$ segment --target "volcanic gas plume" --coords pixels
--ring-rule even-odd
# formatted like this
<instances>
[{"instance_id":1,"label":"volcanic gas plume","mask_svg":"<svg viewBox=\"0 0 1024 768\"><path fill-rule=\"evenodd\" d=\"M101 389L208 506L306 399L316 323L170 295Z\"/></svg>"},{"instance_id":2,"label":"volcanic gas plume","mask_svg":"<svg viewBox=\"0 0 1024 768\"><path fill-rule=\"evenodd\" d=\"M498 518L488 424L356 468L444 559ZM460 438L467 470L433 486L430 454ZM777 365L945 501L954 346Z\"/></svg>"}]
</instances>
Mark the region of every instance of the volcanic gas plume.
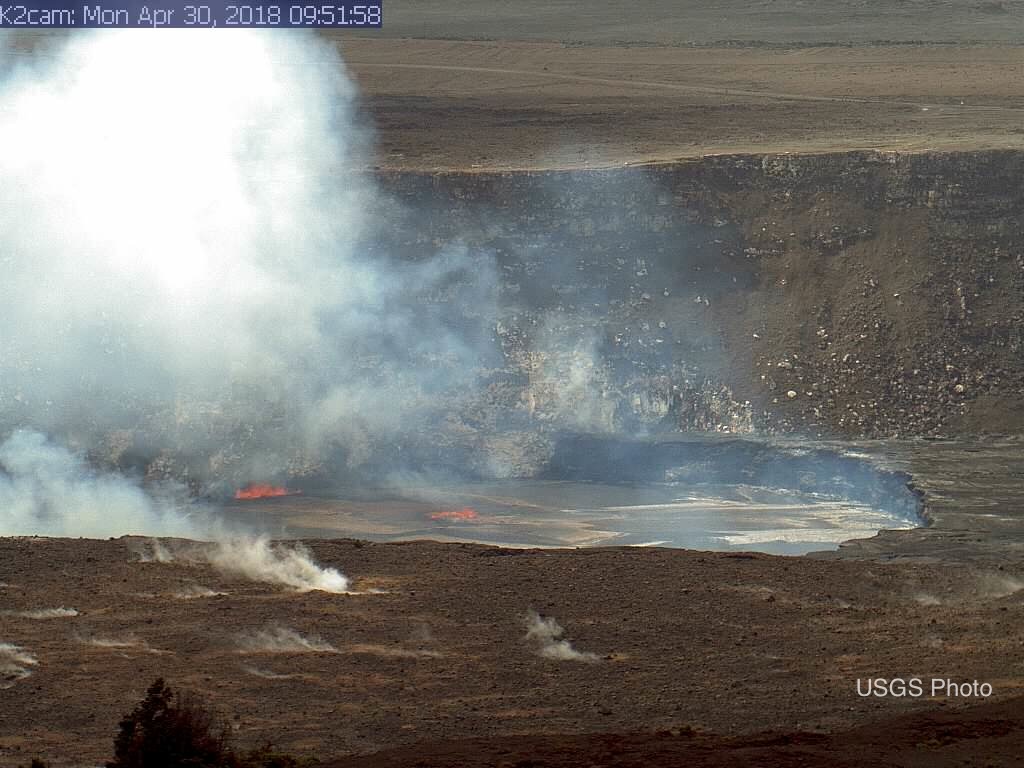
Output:
<instances>
[{"instance_id":1,"label":"volcanic gas plume","mask_svg":"<svg viewBox=\"0 0 1024 768\"><path fill-rule=\"evenodd\" d=\"M140 562L167 564L177 562L209 564L226 575L241 577L254 581L286 587L299 592L320 591L344 595L349 592L349 580L336 569L317 564L312 555L301 543L272 543L266 537L215 528L213 532L197 530L193 537L215 538L214 542L164 542L154 539L136 553ZM174 595L179 598L210 596L214 593L204 588L195 588Z\"/></svg>"},{"instance_id":2,"label":"volcanic gas plume","mask_svg":"<svg viewBox=\"0 0 1024 768\"><path fill-rule=\"evenodd\" d=\"M19 680L29 676L32 672L32 668L38 664L38 660L24 649L10 643L0 642L0 689L10 688Z\"/></svg>"},{"instance_id":3,"label":"volcanic gas plume","mask_svg":"<svg viewBox=\"0 0 1024 768\"><path fill-rule=\"evenodd\" d=\"M531 609L525 618L525 622L527 629L526 639L534 645L538 654L551 660L568 661L593 662L598 661L598 657L595 653L578 651L568 640L563 639L564 629L553 617L543 617Z\"/></svg>"},{"instance_id":4,"label":"volcanic gas plume","mask_svg":"<svg viewBox=\"0 0 1024 768\"><path fill-rule=\"evenodd\" d=\"M132 533L172 536L191 536L204 527L202 520L203 508L188 504L181 498L180 489L172 486L147 491L124 477L92 469L82 456L54 443L38 432L18 430L0 445L0 534L104 537Z\"/></svg>"},{"instance_id":5,"label":"volcanic gas plume","mask_svg":"<svg viewBox=\"0 0 1024 768\"><path fill-rule=\"evenodd\" d=\"M457 249L409 264L362 247L389 207L361 169L371 163L368 133L355 119L356 93L335 50L305 32L239 30L229 35L187 30L134 31L84 31L27 55L0 57L0 144L17 150L0 153L0 259L5 297L0 306L0 437L11 436L0 450L0 534L114 535L124 533L194 535L196 509L152 496L152 487L88 469L98 465L188 481L188 486L244 499L289 493L284 487L242 486L242 481L315 466L328 454L355 469L373 455L377 444L424 421L437 406L437 394L471 386L493 321L494 268L486 258ZM446 302L427 301L443 292Z\"/></svg>"},{"instance_id":6,"label":"volcanic gas plume","mask_svg":"<svg viewBox=\"0 0 1024 768\"><path fill-rule=\"evenodd\" d=\"M271 545L266 539L223 528L205 507L183 497L178 488L146 489L124 477L94 469L81 457L53 443L37 432L15 431L0 447L0 533L100 537L134 533L214 539L216 543L191 546L183 554L156 540L140 559L147 562L167 563L180 559L205 562L226 573L302 591L317 590L336 593L348 592L348 580L334 568L319 566L302 546Z\"/></svg>"},{"instance_id":7,"label":"volcanic gas plume","mask_svg":"<svg viewBox=\"0 0 1024 768\"><path fill-rule=\"evenodd\" d=\"M338 653L337 648L317 637L306 637L287 627L278 626L258 631L254 634L239 638L239 645L242 653Z\"/></svg>"},{"instance_id":8,"label":"volcanic gas plume","mask_svg":"<svg viewBox=\"0 0 1024 768\"><path fill-rule=\"evenodd\" d=\"M315 467L328 450L355 468L373 454L376 444L421 422L436 406L436 394L471 385L490 328L495 272L486 258L457 249L404 265L383 254L370 255L365 242L392 210L362 170L372 162L368 132L356 121L356 93L335 50L302 31L239 30L229 35L190 30L131 31L84 31L26 56L0 58L8 67L0 73L0 143L16 150L0 153L0 260L5 296L0 309L0 433L29 427L98 461L135 468L230 493L250 478L278 476L292 467ZM2 533L31 532L5 517L0 524ZM443 291L446 302L427 301Z\"/></svg>"}]
</instances>

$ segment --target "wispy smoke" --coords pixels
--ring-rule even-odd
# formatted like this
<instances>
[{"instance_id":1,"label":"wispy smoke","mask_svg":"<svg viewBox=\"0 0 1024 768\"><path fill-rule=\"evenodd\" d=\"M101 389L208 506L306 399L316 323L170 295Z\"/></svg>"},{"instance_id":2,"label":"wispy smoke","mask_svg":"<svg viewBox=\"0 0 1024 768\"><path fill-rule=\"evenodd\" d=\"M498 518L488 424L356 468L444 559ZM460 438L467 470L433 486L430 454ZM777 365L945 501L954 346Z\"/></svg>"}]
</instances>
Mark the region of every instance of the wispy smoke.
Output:
<instances>
[{"instance_id":1,"label":"wispy smoke","mask_svg":"<svg viewBox=\"0 0 1024 768\"><path fill-rule=\"evenodd\" d=\"M108 537L127 533L217 538L215 545L189 548L186 558L207 562L223 572L266 583L288 586L300 591L319 590L344 594L349 588L348 580L334 568L319 567L302 545L273 545L265 538L229 534L191 515L186 507L170 498L157 498L126 478L92 469L82 459L35 432L17 431L0 446L0 535L39 535ZM177 558L168 546L154 539L142 554L142 560L166 563Z\"/></svg>"},{"instance_id":2,"label":"wispy smoke","mask_svg":"<svg viewBox=\"0 0 1024 768\"><path fill-rule=\"evenodd\" d=\"M259 631L250 636L244 636L239 639L239 645L243 652L254 653L338 653L337 648L317 637L304 637L294 630L284 627L274 627Z\"/></svg>"},{"instance_id":3,"label":"wispy smoke","mask_svg":"<svg viewBox=\"0 0 1024 768\"><path fill-rule=\"evenodd\" d=\"M436 406L436 392L454 390L471 380L488 324L487 309L494 282L488 261L454 249L436 259L400 264L385 254L367 254L365 237L387 208L359 167L369 165L367 134L356 125L354 88L334 50L311 35L243 30L228 36L167 29L146 36L106 29L72 36L66 44L6 72L0 85L0 143L9 149L0 155L0 265L5 279L0 315L0 426L31 427L88 451L93 458L145 467L205 485L226 477L232 482L314 466L330 448L356 466L374 453L374 443L416 423ZM139 499L113 485L99 489L138 509ZM100 536L112 530L97 518L95 529L74 531Z\"/></svg>"},{"instance_id":4,"label":"wispy smoke","mask_svg":"<svg viewBox=\"0 0 1024 768\"><path fill-rule=\"evenodd\" d=\"M349 580L333 568L327 568L317 565L308 551L301 544L283 545L274 545L264 538L236 538L219 542L208 556L209 563L228 574L236 574L255 581L286 586L302 591L317 590L340 594L349 592Z\"/></svg>"},{"instance_id":5,"label":"wispy smoke","mask_svg":"<svg viewBox=\"0 0 1024 768\"><path fill-rule=\"evenodd\" d=\"M59 607L54 608L18 611L3 611L2 614L13 617L40 620L59 618L66 618L78 616L79 612L72 608Z\"/></svg>"},{"instance_id":6,"label":"wispy smoke","mask_svg":"<svg viewBox=\"0 0 1024 768\"><path fill-rule=\"evenodd\" d=\"M163 499L150 495L135 483L120 476L94 471L79 457L36 432L18 430L0 445L0 535L40 535L105 537L129 533L141 533L153 535L186 535L194 532L194 525L187 511L176 503L170 493Z\"/></svg>"},{"instance_id":7,"label":"wispy smoke","mask_svg":"<svg viewBox=\"0 0 1024 768\"><path fill-rule=\"evenodd\" d=\"M32 672L31 668L38 664L37 659L20 647L6 643L0 643L0 689L10 688L19 680L29 676Z\"/></svg>"},{"instance_id":8,"label":"wispy smoke","mask_svg":"<svg viewBox=\"0 0 1024 768\"><path fill-rule=\"evenodd\" d=\"M142 647L142 642L133 637L107 638L101 637L99 638L90 638L81 640L84 643L95 647L107 649L124 649Z\"/></svg>"},{"instance_id":9,"label":"wispy smoke","mask_svg":"<svg viewBox=\"0 0 1024 768\"><path fill-rule=\"evenodd\" d=\"M349 582L337 569L318 566L302 545L273 545L265 538L230 534L191 513L188 507L169 494L161 499L124 477L95 471L83 459L35 432L17 431L0 446L0 535L113 536L127 533L216 538L214 545L188 548L186 559L206 561L223 572L266 583L277 584L303 591L348 592ZM166 563L177 559L168 545L154 539L142 553L142 560Z\"/></svg>"},{"instance_id":10,"label":"wispy smoke","mask_svg":"<svg viewBox=\"0 0 1024 768\"><path fill-rule=\"evenodd\" d=\"M99 649L116 651L137 650L152 654L161 655L174 654L170 651L153 648L146 642L132 635L116 637L80 637L80 642Z\"/></svg>"},{"instance_id":11,"label":"wispy smoke","mask_svg":"<svg viewBox=\"0 0 1024 768\"><path fill-rule=\"evenodd\" d=\"M961 603L973 603L980 599L984 600L1001 599L1017 593L1024 589L1024 581L1010 574L993 572L977 573L972 579L959 581L954 587L941 596L921 590L914 591L910 596L918 604L931 607Z\"/></svg>"},{"instance_id":12,"label":"wispy smoke","mask_svg":"<svg viewBox=\"0 0 1024 768\"><path fill-rule=\"evenodd\" d=\"M302 677L302 675L285 673L277 673L252 666L242 666L243 671L254 676L270 680L287 680Z\"/></svg>"},{"instance_id":13,"label":"wispy smoke","mask_svg":"<svg viewBox=\"0 0 1024 768\"><path fill-rule=\"evenodd\" d=\"M174 561L174 556L165 544L157 539L152 539L138 547L129 545L137 554L140 562L170 563Z\"/></svg>"},{"instance_id":14,"label":"wispy smoke","mask_svg":"<svg viewBox=\"0 0 1024 768\"><path fill-rule=\"evenodd\" d=\"M424 649L417 649L413 650L405 648L372 644L353 644L347 646L343 649L345 653L354 654L362 654L393 658L439 658L443 656L441 652Z\"/></svg>"},{"instance_id":15,"label":"wispy smoke","mask_svg":"<svg viewBox=\"0 0 1024 768\"><path fill-rule=\"evenodd\" d=\"M233 533L218 529L210 536L216 540L209 544L163 542L153 539L138 551L140 562L172 563L177 562L208 564L225 574L264 583L289 587L301 592L318 590L338 594L350 593L350 581L335 568L319 566L311 554L301 543L273 543L265 537ZM183 599L225 594L197 586L174 594Z\"/></svg>"},{"instance_id":16,"label":"wispy smoke","mask_svg":"<svg viewBox=\"0 0 1024 768\"><path fill-rule=\"evenodd\" d=\"M610 432L614 430L616 400L611 397L610 373L598 350L599 340L597 331L592 328L567 328L562 326L566 321L563 316L551 313L521 363L529 375L529 383L523 395L529 414L541 422L552 422L560 426L590 432Z\"/></svg>"},{"instance_id":17,"label":"wispy smoke","mask_svg":"<svg viewBox=\"0 0 1024 768\"><path fill-rule=\"evenodd\" d=\"M527 634L525 638L535 646L538 654L549 659L564 661L571 661L594 662L598 661L598 657L595 653L577 651L568 640L562 639L564 630L553 617L543 617L531 610L526 617Z\"/></svg>"},{"instance_id":18,"label":"wispy smoke","mask_svg":"<svg viewBox=\"0 0 1024 768\"><path fill-rule=\"evenodd\" d=\"M186 600L207 598L227 595L228 593L221 591L216 591L200 585L192 585L172 593L172 596L178 599Z\"/></svg>"},{"instance_id":19,"label":"wispy smoke","mask_svg":"<svg viewBox=\"0 0 1024 768\"><path fill-rule=\"evenodd\" d=\"M1003 574L989 573L978 576L976 587L978 595L984 598L1000 598L1008 596L1024 589L1024 582L1012 576Z\"/></svg>"}]
</instances>

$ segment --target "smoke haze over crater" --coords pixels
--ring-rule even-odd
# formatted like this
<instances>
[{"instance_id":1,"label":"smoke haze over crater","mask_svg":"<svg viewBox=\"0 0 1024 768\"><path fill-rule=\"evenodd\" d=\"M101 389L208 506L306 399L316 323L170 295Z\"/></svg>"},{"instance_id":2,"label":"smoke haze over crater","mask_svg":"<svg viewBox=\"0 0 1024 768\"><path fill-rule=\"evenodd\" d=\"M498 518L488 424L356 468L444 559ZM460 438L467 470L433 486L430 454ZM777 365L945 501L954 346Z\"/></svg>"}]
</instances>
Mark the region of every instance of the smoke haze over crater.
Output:
<instances>
[{"instance_id":1,"label":"smoke haze over crater","mask_svg":"<svg viewBox=\"0 0 1024 768\"><path fill-rule=\"evenodd\" d=\"M29 426L102 459L141 456L145 465L164 452L176 457L168 473L206 483L213 477L257 478L311 461L332 444L357 464L369 434L392 434L429 409L431 392L461 386L478 358L481 329L454 310L415 308L416 302L457 285L471 298L476 318L486 317L490 270L457 250L405 267L363 257L358 243L374 219L379 197L357 167L367 162L368 137L355 118L355 90L334 50L303 34L166 30L145 34L107 30L73 35L62 46L33 57L9 57L0 90L0 190L0 263L5 293L0 318L0 431Z\"/></svg>"},{"instance_id":2,"label":"smoke haze over crater","mask_svg":"<svg viewBox=\"0 0 1024 768\"><path fill-rule=\"evenodd\" d=\"M0 445L0 535L112 536L134 532L168 536L193 534L200 526L169 487L164 495L146 491L122 476L95 472L82 459L36 432L18 430Z\"/></svg>"}]
</instances>

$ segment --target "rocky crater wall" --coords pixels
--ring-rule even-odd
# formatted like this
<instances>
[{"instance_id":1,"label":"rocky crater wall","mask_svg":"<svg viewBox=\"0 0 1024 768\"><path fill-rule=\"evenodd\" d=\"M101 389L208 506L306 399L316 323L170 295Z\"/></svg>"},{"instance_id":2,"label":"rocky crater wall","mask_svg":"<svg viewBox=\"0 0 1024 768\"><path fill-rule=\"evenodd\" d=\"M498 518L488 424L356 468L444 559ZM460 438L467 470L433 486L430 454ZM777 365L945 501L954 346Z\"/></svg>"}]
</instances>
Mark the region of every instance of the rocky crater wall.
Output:
<instances>
[{"instance_id":1,"label":"rocky crater wall","mask_svg":"<svg viewBox=\"0 0 1024 768\"><path fill-rule=\"evenodd\" d=\"M860 152L823 155L719 156L676 164L587 171L443 174L381 173L386 199L370 247L408 259L422 259L452 248L465 249L496 269L498 314L494 333L504 352L483 409L522 413L535 423L587 431L757 431L859 437L1016 432L1024 428L1024 362L1021 322L1024 311L1024 153L909 154Z\"/></svg>"},{"instance_id":2,"label":"rocky crater wall","mask_svg":"<svg viewBox=\"0 0 1024 768\"><path fill-rule=\"evenodd\" d=\"M847 438L1024 433L1024 233L1023 152L913 155L863 152L806 156L721 156L676 164L586 171L442 174L378 174L366 228L352 234L381 284L377 310L337 340L346 347L344 376L382 394L372 400L393 412L349 415L325 444L310 446L303 440L301 408L242 388L213 403L183 393L167 403L141 396L90 453L92 459L156 479L172 477L205 494L227 495L252 480L335 485L374 484L406 472L477 477L537 477L549 472L560 448L575 436L654 443L682 434L716 433ZM4 423L25 424L17 397L0 402ZM408 324L422 321L442 342L433 344ZM86 432L102 430L84 414Z\"/></svg>"}]
</instances>

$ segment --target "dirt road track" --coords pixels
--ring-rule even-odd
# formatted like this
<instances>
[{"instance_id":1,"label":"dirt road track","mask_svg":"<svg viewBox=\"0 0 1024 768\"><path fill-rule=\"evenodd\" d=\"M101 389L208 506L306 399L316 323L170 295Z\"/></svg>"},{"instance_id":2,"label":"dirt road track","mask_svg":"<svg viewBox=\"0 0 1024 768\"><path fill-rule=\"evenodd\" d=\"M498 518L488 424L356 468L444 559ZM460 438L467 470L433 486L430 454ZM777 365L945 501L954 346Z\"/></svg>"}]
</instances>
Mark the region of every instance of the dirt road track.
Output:
<instances>
[{"instance_id":1,"label":"dirt road track","mask_svg":"<svg viewBox=\"0 0 1024 768\"><path fill-rule=\"evenodd\" d=\"M374 126L378 147L375 163L385 168L441 170L581 167L667 161L710 154L844 151L858 149L913 151L1024 148L1021 115L1024 110L1024 48L1009 46L886 46L790 49L569 46L554 43L353 38L337 41L342 55L360 88L368 122Z\"/></svg>"},{"instance_id":2,"label":"dirt road track","mask_svg":"<svg viewBox=\"0 0 1024 768\"><path fill-rule=\"evenodd\" d=\"M845 97L729 88L710 85L652 81L632 78L619 79L535 70L429 64L385 63L360 61L352 58L346 63L355 69L370 68L428 70L522 76L587 84L685 92L724 96L731 96L788 101L864 104L879 104L923 108L936 108L935 102L897 100L881 98L859 97ZM1007 112L1024 113L1024 108L1012 106L959 104L941 104L941 110L965 113Z\"/></svg>"}]
</instances>

